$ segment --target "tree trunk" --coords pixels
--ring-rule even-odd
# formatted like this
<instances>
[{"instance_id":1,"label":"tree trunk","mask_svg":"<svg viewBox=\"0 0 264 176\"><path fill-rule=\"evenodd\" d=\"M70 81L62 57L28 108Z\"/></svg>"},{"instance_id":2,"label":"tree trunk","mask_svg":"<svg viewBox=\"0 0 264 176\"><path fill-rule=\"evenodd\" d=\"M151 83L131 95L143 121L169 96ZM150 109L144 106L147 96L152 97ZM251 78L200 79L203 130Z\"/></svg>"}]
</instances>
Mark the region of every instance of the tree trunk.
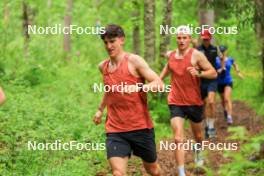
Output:
<instances>
[{"instance_id":1,"label":"tree trunk","mask_svg":"<svg viewBox=\"0 0 264 176\"><path fill-rule=\"evenodd\" d=\"M48 26L50 26L51 22L51 17L50 19L51 13L51 9L50 11L52 4L52 0L47 0L48 14L47 13L48 22Z\"/></svg>"},{"instance_id":2,"label":"tree trunk","mask_svg":"<svg viewBox=\"0 0 264 176\"><path fill-rule=\"evenodd\" d=\"M52 0L48 0L47 3L48 8L51 8L52 2Z\"/></svg>"},{"instance_id":3,"label":"tree trunk","mask_svg":"<svg viewBox=\"0 0 264 176\"><path fill-rule=\"evenodd\" d=\"M198 13L199 17L199 21L200 25L209 25L209 27L213 26L214 24L215 18L214 9L208 9L208 2L209 4L208 0L199 0L199 11ZM212 42L214 42L213 39Z\"/></svg>"},{"instance_id":4,"label":"tree trunk","mask_svg":"<svg viewBox=\"0 0 264 176\"><path fill-rule=\"evenodd\" d=\"M169 27L171 26L172 16L172 0L164 0L165 7L164 8L164 16L162 24L162 26L164 26L168 25ZM160 37L161 37L161 41L159 49L160 51L160 57L164 57L166 53L167 50L168 52L168 49L170 42L171 35L169 34L162 33Z\"/></svg>"},{"instance_id":5,"label":"tree trunk","mask_svg":"<svg viewBox=\"0 0 264 176\"><path fill-rule=\"evenodd\" d=\"M263 20L264 12L264 2L261 0L255 0L255 9L256 7L255 16L255 22L260 24L260 43L262 48L261 51L262 51L261 54L262 70L262 93L264 93L264 18Z\"/></svg>"},{"instance_id":6,"label":"tree trunk","mask_svg":"<svg viewBox=\"0 0 264 176\"><path fill-rule=\"evenodd\" d=\"M71 24L71 18L72 12L73 0L67 0L66 9L66 14L64 18L64 26L68 28L69 29ZM69 54L71 49L70 32L70 30L66 30L65 29L64 40L64 50L66 53L66 60L69 60L70 58Z\"/></svg>"},{"instance_id":7,"label":"tree trunk","mask_svg":"<svg viewBox=\"0 0 264 176\"><path fill-rule=\"evenodd\" d=\"M23 22L22 27L23 25L24 41L24 53L27 58L28 52L28 47L29 37L30 37L28 33L28 25L30 24L29 19L29 10L28 10L29 8L25 1L23 1L22 4L22 14Z\"/></svg>"},{"instance_id":8,"label":"tree trunk","mask_svg":"<svg viewBox=\"0 0 264 176\"><path fill-rule=\"evenodd\" d=\"M262 30L260 20L258 19L260 14L259 15L259 11L258 9L260 5L261 7L261 2L258 2L258 0L255 1L255 7L256 5L255 10L254 18L255 18L254 22L256 35L257 39L260 39L261 41L262 35Z\"/></svg>"},{"instance_id":9,"label":"tree trunk","mask_svg":"<svg viewBox=\"0 0 264 176\"><path fill-rule=\"evenodd\" d=\"M261 23L257 22L255 22L255 30L257 38L258 39L259 39L262 37L261 34L262 36L261 31L262 33L261 29L262 31L261 27Z\"/></svg>"},{"instance_id":10,"label":"tree trunk","mask_svg":"<svg viewBox=\"0 0 264 176\"><path fill-rule=\"evenodd\" d=\"M264 25L263 23L261 27L262 29L261 35L262 45L261 59L262 63L262 92L264 95Z\"/></svg>"},{"instance_id":11,"label":"tree trunk","mask_svg":"<svg viewBox=\"0 0 264 176\"><path fill-rule=\"evenodd\" d=\"M140 35L140 5L138 1L139 0L134 0L132 1L133 5L132 19L133 23L133 50L135 54L139 55L141 54L141 50Z\"/></svg>"},{"instance_id":12,"label":"tree trunk","mask_svg":"<svg viewBox=\"0 0 264 176\"><path fill-rule=\"evenodd\" d=\"M199 15L198 13L199 17L199 21L200 25L208 25L209 27L214 26L215 18L215 14L214 9L209 9L209 6L210 0L199 0ZM213 37L211 40L212 44L213 43L215 42Z\"/></svg>"},{"instance_id":13,"label":"tree trunk","mask_svg":"<svg viewBox=\"0 0 264 176\"><path fill-rule=\"evenodd\" d=\"M151 63L152 62L155 60L155 21L155 0L145 0L144 3L144 57L147 61Z\"/></svg>"},{"instance_id":14,"label":"tree trunk","mask_svg":"<svg viewBox=\"0 0 264 176\"><path fill-rule=\"evenodd\" d=\"M206 24L212 26L213 26L214 22L214 11L213 9L209 9L208 7L209 5L209 1L207 0L199 0L199 19L200 25Z\"/></svg>"},{"instance_id":15,"label":"tree trunk","mask_svg":"<svg viewBox=\"0 0 264 176\"><path fill-rule=\"evenodd\" d=\"M259 155L260 159L264 159L264 142L262 142L261 145Z\"/></svg>"},{"instance_id":16,"label":"tree trunk","mask_svg":"<svg viewBox=\"0 0 264 176\"><path fill-rule=\"evenodd\" d=\"M9 12L8 2L6 1L4 1L4 7L3 11L4 17L4 22L5 26L7 26L9 22L9 20L10 12L9 14L10 10Z\"/></svg>"}]
</instances>

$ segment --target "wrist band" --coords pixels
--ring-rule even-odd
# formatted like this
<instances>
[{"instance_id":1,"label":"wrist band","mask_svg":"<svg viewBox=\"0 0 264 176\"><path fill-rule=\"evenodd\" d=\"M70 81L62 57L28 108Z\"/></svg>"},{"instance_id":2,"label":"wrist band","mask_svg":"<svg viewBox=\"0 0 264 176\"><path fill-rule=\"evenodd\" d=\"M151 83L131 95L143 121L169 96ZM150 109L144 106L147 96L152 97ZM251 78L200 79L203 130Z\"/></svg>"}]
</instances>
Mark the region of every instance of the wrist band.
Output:
<instances>
[{"instance_id":1,"label":"wrist band","mask_svg":"<svg viewBox=\"0 0 264 176\"><path fill-rule=\"evenodd\" d=\"M202 71L200 70L198 70L198 77L201 77Z\"/></svg>"}]
</instances>

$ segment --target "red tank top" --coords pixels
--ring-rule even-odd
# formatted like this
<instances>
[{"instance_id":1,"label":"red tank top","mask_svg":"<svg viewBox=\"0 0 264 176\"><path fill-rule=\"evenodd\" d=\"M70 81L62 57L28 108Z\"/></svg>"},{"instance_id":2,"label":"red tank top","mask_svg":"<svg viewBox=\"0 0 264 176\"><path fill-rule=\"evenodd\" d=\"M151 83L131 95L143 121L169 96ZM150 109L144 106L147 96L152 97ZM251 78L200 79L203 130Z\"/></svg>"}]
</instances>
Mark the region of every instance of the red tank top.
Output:
<instances>
[{"instance_id":1,"label":"red tank top","mask_svg":"<svg viewBox=\"0 0 264 176\"><path fill-rule=\"evenodd\" d=\"M175 51L170 54L168 64L170 70L172 74L171 75L171 90L168 96L168 104L181 105L202 105L203 103L202 98L201 100L200 85L200 78L191 75L187 69L187 67L194 67L191 63L192 54L195 49L191 48L189 50L183 58L184 59L178 59Z\"/></svg>"},{"instance_id":2,"label":"red tank top","mask_svg":"<svg viewBox=\"0 0 264 176\"><path fill-rule=\"evenodd\" d=\"M147 102L147 96L145 92L137 92L129 94L123 94L119 92L113 91L115 92L109 91L107 97L106 103L107 109L107 116L106 120L105 127L107 133L118 132L125 132L149 128L147 129L153 128L153 124L150 116L148 111ZM144 83L144 79L135 77L129 72L128 67L128 54L122 60L118 68L113 72L108 72L108 67L110 60L106 60L103 65L103 75L104 85L110 85L108 86L124 84L129 85L135 85L138 83Z\"/></svg>"}]
</instances>

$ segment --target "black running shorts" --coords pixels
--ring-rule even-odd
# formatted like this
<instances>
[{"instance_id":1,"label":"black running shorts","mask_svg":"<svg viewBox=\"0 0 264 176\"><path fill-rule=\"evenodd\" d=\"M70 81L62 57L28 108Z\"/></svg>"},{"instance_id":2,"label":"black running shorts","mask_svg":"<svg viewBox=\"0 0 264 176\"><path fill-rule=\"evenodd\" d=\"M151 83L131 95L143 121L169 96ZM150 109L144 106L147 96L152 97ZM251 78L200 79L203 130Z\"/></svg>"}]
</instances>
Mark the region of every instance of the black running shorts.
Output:
<instances>
[{"instance_id":1,"label":"black running shorts","mask_svg":"<svg viewBox=\"0 0 264 176\"><path fill-rule=\"evenodd\" d=\"M139 157L145 161L146 162L151 163L155 162L157 158L156 149L155 138L154 129L143 129L141 130L132 131L128 132L112 133L107 133L106 143L107 155L107 159L109 159L112 157L124 157L128 156L129 157L133 154Z\"/></svg>"}]
</instances>

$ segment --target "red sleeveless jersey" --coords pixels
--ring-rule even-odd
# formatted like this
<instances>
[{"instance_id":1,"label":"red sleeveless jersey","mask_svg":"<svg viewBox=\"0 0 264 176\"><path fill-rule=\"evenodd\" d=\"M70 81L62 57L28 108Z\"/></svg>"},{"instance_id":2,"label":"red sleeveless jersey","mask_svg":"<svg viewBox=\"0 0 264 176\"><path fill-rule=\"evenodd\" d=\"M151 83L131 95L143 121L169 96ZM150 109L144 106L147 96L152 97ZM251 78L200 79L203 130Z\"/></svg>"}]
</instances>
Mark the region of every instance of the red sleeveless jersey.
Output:
<instances>
[{"instance_id":1,"label":"red sleeveless jersey","mask_svg":"<svg viewBox=\"0 0 264 176\"><path fill-rule=\"evenodd\" d=\"M194 67L191 63L191 61L192 55L195 49L191 48L190 48L188 52L186 54L182 59L177 58L176 53L176 51L172 52L169 57L168 64L168 66L171 72L171 90L168 96L168 104L181 105L188 105L186 106L193 105L202 105L203 103L202 98L201 100L200 85L200 78L191 75L187 69L189 67Z\"/></svg>"},{"instance_id":2,"label":"red sleeveless jersey","mask_svg":"<svg viewBox=\"0 0 264 176\"><path fill-rule=\"evenodd\" d=\"M129 94L123 94L119 92L115 91L114 92L110 91L111 92L107 92L107 98L106 102L107 110L107 116L106 120L105 127L107 133L118 132L125 132L143 129L148 128L148 129L153 128L153 124L150 116L148 111L147 102L147 96L145 92L136 92ZM119 66L115 71L111 72L108 71L108 67L110 60L106 60L103 65L103 76L104 84L109 86L125 84L128 85L135 85L138 83L144 83L144 79L135 77L129 72L128 67L128 55L125 55L121 62Z\"/></svg>"}]
</instances>

